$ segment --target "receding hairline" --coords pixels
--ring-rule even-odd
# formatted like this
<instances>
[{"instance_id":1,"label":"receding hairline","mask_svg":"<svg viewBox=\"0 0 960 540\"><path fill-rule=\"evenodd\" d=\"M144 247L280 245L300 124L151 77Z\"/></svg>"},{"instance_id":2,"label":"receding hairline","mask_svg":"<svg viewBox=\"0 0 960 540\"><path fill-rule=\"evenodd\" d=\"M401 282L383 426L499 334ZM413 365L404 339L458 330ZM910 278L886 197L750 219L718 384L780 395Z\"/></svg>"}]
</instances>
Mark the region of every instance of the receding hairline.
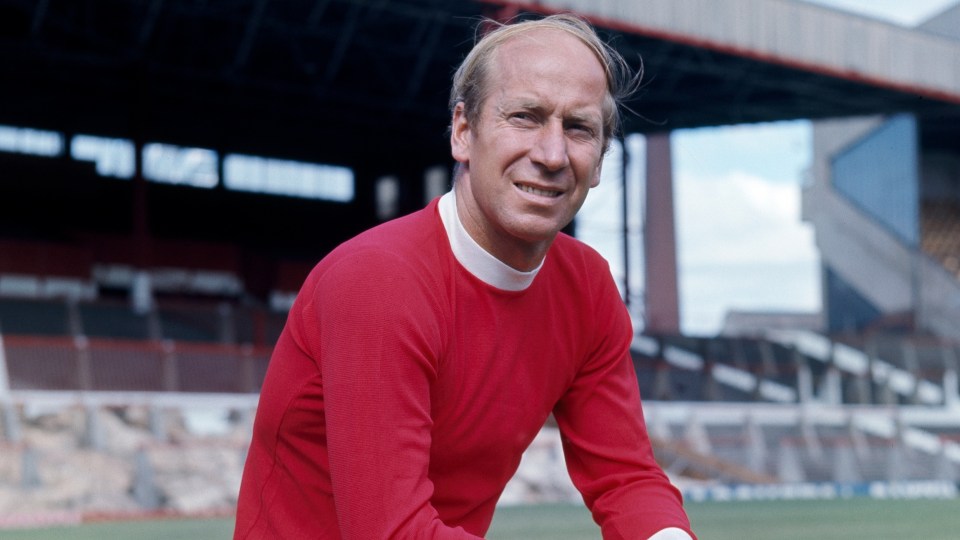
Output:
<instances>
[{"instance_id":1,"label":"receding hairline","mask_svg":"<svg viewBox=\"0 0 960 540\"><path fill-rule=\"evenodd\" d=\"M514 47L524 47L527 43L547 49L552 49L556 47L557 43L548 43L543 40L550 35L556 36L558 35L576 39L572 43L584 44L587 50L591 53L597 67L601 69L604 94L608 96L611 92L611 85L607 68L604 63L602 58L597 57L596 52L574 34L551 27L529 28L528 31L508 37L495 48L491 52L489 59L488 68L494 68L486 70L485 74L488 78L493 74L495 69L504 70L503 60L509 59ZM583 74L593 70L587 68L577 73Z\"/></svg>"},{"instance_id":2,"label":"receding hairline","mask_svg":"<svg viewBox=\"0 0 960 540\"><path fill-rule=\"evenodd\" d=\"M619 132L621 102L638 88L642 70L634 74L622 56L603 40L591 24L581 16L570 13L561 13L541 18L505 23L487 19L486 23L495 27L478 39L473 48L457 69L453 79L449 104L451 114L459 103L463 102L468 122L473 122L479 109L490 95L490 89L487 78L498 51L509 42L542 30L557 30L575 38L593 53L604 73L606 90L602 105L604 132L604 148L608 147L610 138ZM484 25L477 25L478 33Z\"/></svg>"},{"instance_id":3,"label":"receding hairline","mask_svg":"<svg viewBox=\"0 0 960 540\"><path fill-rule=\"evenodd\" d=\"M588 49L603 70L608 93L612 90L611 86L614 76L609 64L610 60L605 53L602 42L592 29L586 25L585 21L575 17L561 15L551 18L535 19L512 24L506 24L501 26L496 30L501 34L495 38L496 44L490 48L491 59L497 58L499 54L507 45L515 43L522 38L535 40L534 36L539 33L559 33L573 38ZM582 23L583 27L575 26L574 21ZM592 36L596 41L591 40Z\"/></svg>"}]
</instances>

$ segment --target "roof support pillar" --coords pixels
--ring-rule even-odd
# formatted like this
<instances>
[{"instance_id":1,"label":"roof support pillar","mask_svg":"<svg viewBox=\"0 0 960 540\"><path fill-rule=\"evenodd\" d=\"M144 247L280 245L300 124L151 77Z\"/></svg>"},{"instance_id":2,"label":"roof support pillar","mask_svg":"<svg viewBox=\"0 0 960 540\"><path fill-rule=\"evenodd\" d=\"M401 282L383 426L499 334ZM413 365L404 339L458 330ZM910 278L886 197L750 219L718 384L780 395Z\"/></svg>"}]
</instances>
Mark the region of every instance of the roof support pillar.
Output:
<instances>
[{"instance_id":1,"label":"roof support pillar","mask_svg":"<svg viewBox=\"0 0 960 540\"><path fill-rule=\"evenodd\" d=\"M630 165L630 158L627 137L621 136L619 140L621 148L621 184L622 194L621 198L622 226L623 272L623 291L624 299L629 311L633 313L631 282L631 269L630 262L631 258L630 211L630 183L629 179Z\"/></svg>"},{"instance_id":2,"label":"roof support pillar","mask_svg":"<svg viewBox=\"0 0 960 540\"><path fill-rule=\"evenodd\" d=\"M646 135L646 204L644 237L645 321L645 332L659 334L680 334L676 246L670 132Z\"/></svg>"}]
</instances>

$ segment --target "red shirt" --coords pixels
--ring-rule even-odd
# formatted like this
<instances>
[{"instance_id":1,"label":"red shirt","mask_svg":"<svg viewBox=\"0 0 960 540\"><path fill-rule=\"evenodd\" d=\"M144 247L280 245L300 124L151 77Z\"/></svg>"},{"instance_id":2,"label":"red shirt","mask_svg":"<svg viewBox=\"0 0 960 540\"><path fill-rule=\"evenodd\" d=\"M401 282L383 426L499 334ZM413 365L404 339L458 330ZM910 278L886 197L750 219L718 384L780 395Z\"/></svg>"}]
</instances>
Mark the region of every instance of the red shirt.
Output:
<instances>
[{"instance_id":1,"label":"red shirt","mask_svg":"<svg viewBox=\"0 0 960 540\"><path fill-rule=\"evenodd\" d=\"M654 460L643 421L637 382L628 351L633 329L604 259L584 244L559 234L531 285L522 291L499 290L469 273L454 257L434 201L424 210L374 228L345 243L320 262L303 285L277 345L264 382L238 503L235 538L474 538L486 534L499 496L518 466L522 454L552 412L561 430L568 470L607 538L645 538L666 527L690 528L678 495Z\"/></svg>"}]
</instances>

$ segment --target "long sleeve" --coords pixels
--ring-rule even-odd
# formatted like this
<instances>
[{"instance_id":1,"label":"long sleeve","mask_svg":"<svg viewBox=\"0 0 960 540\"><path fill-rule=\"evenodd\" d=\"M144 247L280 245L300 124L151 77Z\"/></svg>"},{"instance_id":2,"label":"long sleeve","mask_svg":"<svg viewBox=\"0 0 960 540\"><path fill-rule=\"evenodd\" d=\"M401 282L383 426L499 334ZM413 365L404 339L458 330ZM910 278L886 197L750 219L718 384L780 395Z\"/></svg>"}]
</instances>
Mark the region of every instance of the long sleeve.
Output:
<instances>
[{"instance_id":1,"label":"long sleeve","mask_svg":"<svg viewBox=\"0 0 960 540\"><path fill-rule=\"evenodd\" d=\"M601 529L605 539L646 539L664 529L672 527L686 531L693 537L679 492L671 484L654 458L652 447L644 425L636 375L629 357L629 344L632 333L625 309L616 295L616 302L607 302L592 313L597 331L594 347L572 385L558 404L555 413L561 431L568 471Z\"/></svg>"},{"instance_id":2,"label":"long sleeve","mask_svg":"<svg viewBox=\"0 0 960 540\"><path fill-rule=\"evenodd\" d=\"M238 504L236 539L318 538L331 540L397 538L466 539L479 537L444 522L431 500L435 488L429 477L432 438L431 385L436 380L444 329L435 321L443 314L435 294L438 288L425 272L414 270L404 259L384 250L361 248L346 250L320 264L304 284L276 347L263 386Z\"/></svg>"},{"instance_id":3,"label":"long sleeve","mask_svg":"<svg viewBox=\"0 0 960 540\"><path fill-rule=\"evenodd\" d=\"M370 252L344 258L326 271L317 286L325 295L304 307L304 328L316 329L314 356L321 358L331 485L342 538L475 538L460 528L447 528L430 502L434 487L428 477L432 426L430 396L431 381L436 380L438 356L444 331L436 322L442 311L424 278L402 260L380 253Z\"/></svg>"},{"instance_id":4,"label":"long sleeve","mask_svg":"<svg viewBox=\"0 0 960 540\"><path fill-rule=\"evenodd\" d=\"M563 431L570 472L608 538L618 538L609 531L647 531L646 537L670 526L687 528L677 494L655 463L643 428L636 382L627 353L631 326L611 280L604 281L598 294L595 276L608 271L604 261L567 237L561 237L534 283L525 291L501 291L466 271L452 253L434 204L423 211L378 227L338 248L315 268L300 291L276 347L265 378L238 501L236 539L478 538L488 530L501 492L519 464L523 452L553 410Z\"/></svg>"}]
</instances>

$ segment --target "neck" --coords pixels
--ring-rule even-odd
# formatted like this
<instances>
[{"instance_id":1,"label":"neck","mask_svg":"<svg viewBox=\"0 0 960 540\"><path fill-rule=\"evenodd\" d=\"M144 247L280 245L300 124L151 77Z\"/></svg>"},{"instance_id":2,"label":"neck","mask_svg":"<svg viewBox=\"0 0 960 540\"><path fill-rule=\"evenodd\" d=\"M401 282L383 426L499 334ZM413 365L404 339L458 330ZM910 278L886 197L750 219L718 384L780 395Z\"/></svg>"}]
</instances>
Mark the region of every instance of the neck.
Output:
<instances>
[{"instance_id":1,"label":"neck","mask_svg":"<svg viewBox=\"0 0 960 540\"><path fill-rule=\"evenodd\" d=\"M453 191L456 195L455 200L460 222L469 235L481 248L504 264L515 270L522 272L529 272L541 266L551 243L546 241L525 244L521 242L498 242L494 240L497 235L496 231L490 230L489 226L483 226L484 221L480 216L476 216L468 205L459 190L464 188L462 182L455 182Z\"/></svg>"},{"instance_id":2,"label":"neck","mask_svg":"<svg viewBox=\"0 0 960 540\"><path fill-rule=\"evenodd\" d=\"M539 266L530 271L524 272L511 267L482 248L467 231L458 215L455 192L451 191L442 197L439 202L439 213L454 255L460 264L469 272L482 281L499 289L513 291L522 291L531 285L539 270Z\"/></svg>"}]
</instances>

